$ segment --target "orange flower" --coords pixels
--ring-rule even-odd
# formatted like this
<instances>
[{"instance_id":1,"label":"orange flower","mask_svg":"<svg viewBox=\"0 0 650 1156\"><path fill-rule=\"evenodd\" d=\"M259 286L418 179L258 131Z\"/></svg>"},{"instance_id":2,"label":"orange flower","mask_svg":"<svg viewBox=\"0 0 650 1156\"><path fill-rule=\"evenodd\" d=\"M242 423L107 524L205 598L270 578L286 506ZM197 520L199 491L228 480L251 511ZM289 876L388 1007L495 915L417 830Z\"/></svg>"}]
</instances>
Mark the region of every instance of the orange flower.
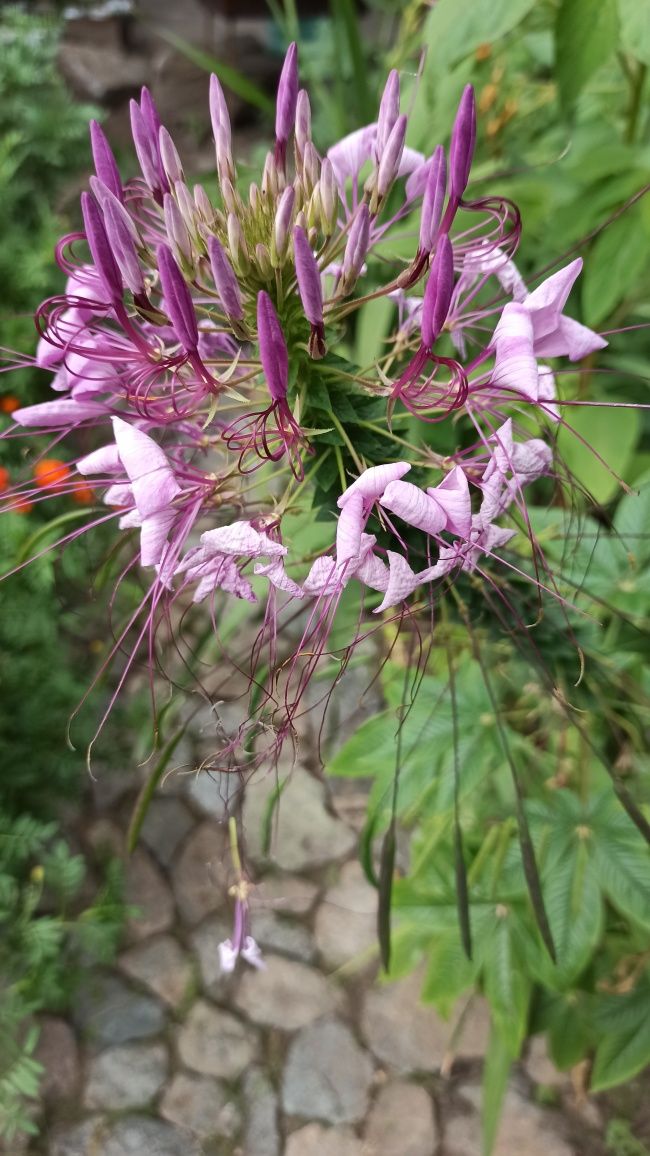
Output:
<instances>
[{"instance_id":1,"label":"orange flower","mask_svg":"<svg viewBox=\"0 0 650 1156\"><path fill-rule=\"evenodd\" d=\"M0 492L5 491L8 487L10 478L9 471L4 467L0 466Z\"/></svg>"},{"instance_id":2,"label":"orange flower","mask_svg":"<svg viewBox=\"0 0 650 1156\"><path fill-rule=\"evenodd\" d=\"M81 505L94 503L95 498L95 493L93 487L81 480L72 491L71 496L73 501Z\"/></svg>"},{"instance_id":3,"label":"orange flower","mask_svg":"<svg viewBox=\"0 0 650 1156\"><path fill-rule=\"evenodd\" d=\"M42 460L35 465L33 473L37 486L42 488L59 489L62 483L69 478L71 472L69 466L61 460L48 458Z\"/></svg>"},{"instance_id":4,"label":"orange flower","mask_svg":"<svg viewBox=\"0 0 650 1156\"><path fill-rule=\"evenodd\" d=\"M15 395L6 395L0 398L0 412L9 414L12 413L22 405L20 401Z\"/></svg>"}]
</instances>

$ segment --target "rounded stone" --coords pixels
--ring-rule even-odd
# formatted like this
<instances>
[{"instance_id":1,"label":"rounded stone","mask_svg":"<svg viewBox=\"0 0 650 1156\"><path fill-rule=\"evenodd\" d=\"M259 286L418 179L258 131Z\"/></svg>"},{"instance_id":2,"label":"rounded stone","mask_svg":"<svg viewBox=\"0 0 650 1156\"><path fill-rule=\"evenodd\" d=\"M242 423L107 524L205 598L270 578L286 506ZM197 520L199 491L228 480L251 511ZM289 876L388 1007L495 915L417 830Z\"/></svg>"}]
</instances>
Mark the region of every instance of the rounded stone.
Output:
<instances>
[{"instance_id":1,"label":"rounded stone","mask_svg":"<svg viewBox=\"0 0 650 1156\"><path fill-rule=\"evenodd\" d=\"M181 1004L192 982L193 970L189 959L175 939L167 935L163 935L148 940L130 949L119 957L119 967L122 972L145 985L171 1007L176 1008Z\"/></svg>"},{"instance_id":2,"label":"rounded stone","mask_svg":"<svg viewBox=\"0 0 650 1156\"><path fill-rule=\"evenodd\" d=\"M324 785L299 767L287 772L290 780L282 790L272 819L270 857L280 869L289 872L315 868L345 858L353 849L356 843L356 834L326 809L326 793ZM248 851L253 859L262 860L267 859L262 838L270 797L277 790L278 782L276 775L268 774L262 777L258 776L247 783L243 809L244 825L248 835Z\"/></svg>"},{"instance_id":3,"label":"rounded stone","mask_svg":"<svg viewBox=\"0 0 650 1156\"><path fill-rule=\"evenodd\" d=\"M312 1123L291 1134L288 1138L285 1150L285 1156L366 1156L365 1148L349 1127L324 1127L318 1124Z\"/></svg>"},{"instance_id":4,"label":"rounded stone","mask_svg":"<svg viewBox=\"0 0 650 1156\"><path fill-rule=\"evenodd\" d=\"M203 1000L199 1000L192 1006L186 1021L179 1030L177 1039L178 1053L185 1066L200 1074L230 1079L236 1079L255 1058L258 1048L256 1033L228 1012L218 1010Z\"/></svg>"},{"instance_id":5,"label":"rounded stone","mask_svg":"<svg viewBox=\"0 0 650 1156\"><path fill-rule=\"evenodd\" d=\"M301 1030L291 1043L283 1075L282 1100L284 1111L288 1114L333 1124L354 1123L363 1119L366 1112L373 1069L369 1056L361 1048L347 1026L337 1020L322 1020Z\"/></svg>"},{"instance_id":6,"label":"rounded stone","mask_svg":"<svg viewBox=\"0 0 650 1156\"><path fill-rule=\"evenodd\" d=\"M433 1112L432 1101L424 1089L416 1085L394 1080L382 1088L369 1114L364 1135L366 1156L430 1156L436 1147L438 1137Z\"/></svg>"},{"instance_id":7,"label":"rounded stone","mask_svg":"<svg viewBox=\"0 0 650 1156\"><path fill-rule=\"evenodd\" d=\"M166 1048L161 1044L133 1044L110 1048L91 1058L88 1069L84 1094L84 1104L86 1108L117 1110L146 1106L158 1093L164 1084L168 1073L168 1057Z\"/></svg>"},{"instance_id":8,"label":"rounded stone","mask_svg":"<svg viewBox=\"0 0 650 1156\"><path fill-rule=\"evenodd\" d=\"M125 884L125 892L128 903L137 909L135 914L127 920L126 931L127 937L131 942L140 941L158 933L168 930L174 922L174 900L170 889L163 875L150 855L142 849L137 849L128 861Z\"/></svg>"},{"instance_id":9,"label":"rounded stone","mask_svg":"<svg viewBox=\"0 0 650 1156\"><path fill-rule=\"evenodd\" d=\"M278 1100L274 1090L265 1073L259 1069L250 1069L244 1077L243 1088L246 1107L246 1121L244 1137L244 1150L247 1156L279 1156L281 1143L278 1125Z\"/></svg>"},{"instance_id":10,"label":"rounded stone","mask_svg":"<svg viewBox=\"0 0 650 1156\"><path fill-rule=\"evenodd\" d=\"M287 1031L293 1031L306 1025L334 1010L337 1002L335 992L321 973L300 963L272 955L265 957L265 969L245 971L234 1000L236 1007L254 1023Z\"/></svg>"},{"instance_id":11,"label":"rounded stone","mask_svg":"<svg viewBox=\"0 0 650 1156\"><path fill-rule=\"evenodd\" d=\"M296 876L280 873L266 875L261 883L255 888L254 895L259 898L261 908L269 908L277 913L298 916L308 915L313 907L319 892L318 886L314 883Z\"/></svg>"},{"instance_id":12,"label":"rounded stone","mask_svg":"<svg viewBox=\"0 0 650 1156\"><path fill-rule=\"evenodd\" d=\"M445 1023L433 1008L422 1003L420 997L423 976L419 969L406 978L369 989L364 999L361 1022L364 1039L378 1059L400 1072L431 1072L439 1069L446 1055L450 1034L449 1024Z\"/></svg>"},{"instance_id":13,"label":"rounded stone","mask_svg":"<svg viewBox=\"0 0 650 1156\"><path fill-rule=\"evenodd\" d=\"M101 1146L96 1150L90 1148L85 1156L126 1156L183 1156L200 1156L200 1145L185 1129L179 1129L163 1121L145 1116L130 1115L117 1120L112 1126Z\"/></svg>"},{"instance_id":14,"label":"rounded stone","mask_svg":"<svg viewBox=\"0 0 650 1156\"><path fill-rule=\"evenodd\" d=\"M177 1073L165 1092L160 1105L160 1115L171 1123L187 1129L201 1138L216 1136L231 1137L236 1133L240 1125L240 1113L225 1087L212 1078L184 1073Z\"/></svg>"},{"instance_id":15,"label":"rounded stone","mask_svg":"<svg viewBox=\"0 0 650 1156\"><path fill-rule=\"evenodd\" d=\"M176 865L173 878L174 891L179 911L184 922L194 925L226 903L229 874L229 855L226 829L207 819L197 827L186 840Z\"/></svg>"},{"instance_id":16,"label":"rounded stone","mask_svg":"<svg viewBox=\"0 0 650 1156\"><path fill-rule=\"evenodd\" d=\"M377 945L377 892L367 881L359 862L353 861L343 865L339 882L327 891L316 915L315 938L319 953L327 966L334 969L360 957L368 956Z\"/></svg>"},{"instance_id":17,"label":"rounded stone","mask_svg":"<svg viewBox=\"0 0 650 1156\"><path fill-rule=\"evenodd\" d=\"M160 1033L165 1024L165 1015L163 1007L157 999L136 992L117 976L101 973L89 977L77 993L72 1016L90 1043L99 1047L122 1044L134 1040L144 1039Z\"/></svg>"},{"instance_id":18,"label":"rounded stone","mask_svg":"<svg viewBox=\"0 0 650 1156\"><path fill-rule=\"evenodd\" d=\"M558 1114L541 1108L527 1100L511 1087L505 1095L497 1136L491 1156L574 1156L573 1150L560 1133ZM482 1150L480 1113L476 1111L465 1115L454 1117L446 1122L444 1132L445 1156L481 1156ZM482 1096L478 1084L459 1088L462 1095L478 1105Z\"/></svg>"},{"instance_id":19,"label":"rounded stone","mask_svg":"<svg viewBox=\"0 0 650 1156\"><path fill-rule=\"evenodd\" d=\"M43 1065L44 1072L40 1082L39 1095L43 1102L58 1102L74 1097L78 1089L80 1078L79 1051L75 1035L70 1026L65 1020L56 1017L44 1016L39 1021L39 1036L33 1058Z\"/></svg>"},{"instance_id":20,"label":"rounded stone","mask_svg":"<svg viewBox=\"0 0 650 1156\"><path fill-rule=\"evenodd\" d=\"M224 996L235 986L237 978L235 974L222 972L219 961L218 945L232 934L232 920L228 914L224 913L207 918L193 933L191 939L192 948L198 957L201 986L205 993L216 998ZM230 996L223 1002L229 1002Z\"/></svg>"},{"instance_id":21,"label":"rounded stone","mask_svg":"<svg viewBox=\"0 0 650 1156\"><path fill-rule=\"evenodd\" d=\"M173 864L180 846L194 824L194 818L181 799L170 797L155 797L149 804L141 832L142 841L162 866L169 867Z\"/></svg>"}]
</instances>

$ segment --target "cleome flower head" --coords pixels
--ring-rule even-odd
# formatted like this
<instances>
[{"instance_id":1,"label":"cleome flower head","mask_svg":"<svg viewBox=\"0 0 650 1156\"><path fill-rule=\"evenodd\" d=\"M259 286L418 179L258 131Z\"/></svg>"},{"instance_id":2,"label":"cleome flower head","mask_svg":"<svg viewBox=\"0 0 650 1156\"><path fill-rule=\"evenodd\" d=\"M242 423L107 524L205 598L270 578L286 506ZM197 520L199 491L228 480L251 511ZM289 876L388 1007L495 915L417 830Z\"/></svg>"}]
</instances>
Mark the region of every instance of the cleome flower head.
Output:
<instances>
[{"instance_id":1,"label":"cleome flower head","mask_svg":"<svg viewBox=\"0 0 650 1156\"><path fill-rule=\"evenodd\" d=\"M312 142L310 98L300 87L297 48L289 46L278 87L273 137L258 177L248 184L240 176L226 96L216 75L209 85L218 195L187 181L183 163L147 89L130 107L137 173L124 181L103 130L93 121L90 134L95 173L81 199L82 233L63 238L57 256L68 277L65 291L38 309L36 363L50 379L38 404L14 410L11 437L51 436L66 450L66 483L3 485L2 499L8 510L36 499L62 500L63 486L92 485L99 513L88 525L109 521L127 554L127 569L141 567L146 593L131 626L137 635L127 669L142 642L155 662L155 629L173 606L206 605L217 635L229 601L243 599L259 614L257 641L242 660L252 686L249 718L215 752L215 768L238 772L275 759L307 708L310 680L329 655L332 628L344 591L357 592L360 624L388 611L398 620L436 602L463 574L487 581L496 567L510 565L531 581L538 552L525 533L529 490L554 474L554 448L548 428L563 422L551 359L580 360L606 343L564 312L582 262L577 259L529 291L513 259L521 231L517 208L503 197L473 197L471 168L477 133L474 93L466 87L446 144L431 140L427 156L411 148L397 71L388 75L374 121L320 153ZM371 365L354 364L351 317L377 296L394 303L394 327ZM221 967L230 971L239 955L259 967L259 952L249 933L246 894L237 892L234 935L220 946ZM392 259L384 240L408 218L413 244L409 259ZM294 514L323 529L329 543L301 547ZM337 680L362 632L361 624L343 649ZM442 423L446 432L439 453L431 425ZM123 650L128 628L114 647Z\"/></svg>"}]
</instances>

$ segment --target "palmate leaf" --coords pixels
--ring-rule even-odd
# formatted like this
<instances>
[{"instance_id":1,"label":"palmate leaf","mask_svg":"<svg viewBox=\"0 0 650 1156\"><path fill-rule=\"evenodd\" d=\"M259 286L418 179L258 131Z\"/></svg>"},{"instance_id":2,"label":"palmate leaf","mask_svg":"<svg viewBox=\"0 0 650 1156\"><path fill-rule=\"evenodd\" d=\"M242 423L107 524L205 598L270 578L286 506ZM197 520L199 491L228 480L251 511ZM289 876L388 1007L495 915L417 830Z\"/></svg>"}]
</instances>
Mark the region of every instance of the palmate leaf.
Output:
<instances>
[{"instance_id":1,"label":"palmate leaf","mask_svg":"<svg viewBox=\"0 0 650 1156\"><path fill-rule=\"evenodd\" d=\"M646 974L635 990L627 995L613 996L606 1002L598 1020L600 1041L596 1049L591 1078L591 1091L598 1092L629 1080L650 1063L650 978Z\"/></svg>"},{"instance_id":2,"label":"palmate leaf","mask_svg":"<svg viewBox=\"0 0 650 1156\"><path fill-rule=\"evenodd\" d=\"M588 963L603 933L603 905L592 857L586 843L574 836L573 845L561 860L547 863L543 886L545 905L556 949L557 963L554 967L537 952L531 954L530 963L546 986L566 988L579 976Z\"/></svg>"},{"instance_id":3,"label":"palmate leaf","mask_svg":"<svg viewBox=\"0 0 650 1156\"><path fill-rule=\"evenodd\" d=\"M483 1156L488 1156L492 1153L497 1134L510 1071L514 1057L501 1032L493 1024L485 1058L482 1087L482 1132Z\"/></svg>"}]
</instances>

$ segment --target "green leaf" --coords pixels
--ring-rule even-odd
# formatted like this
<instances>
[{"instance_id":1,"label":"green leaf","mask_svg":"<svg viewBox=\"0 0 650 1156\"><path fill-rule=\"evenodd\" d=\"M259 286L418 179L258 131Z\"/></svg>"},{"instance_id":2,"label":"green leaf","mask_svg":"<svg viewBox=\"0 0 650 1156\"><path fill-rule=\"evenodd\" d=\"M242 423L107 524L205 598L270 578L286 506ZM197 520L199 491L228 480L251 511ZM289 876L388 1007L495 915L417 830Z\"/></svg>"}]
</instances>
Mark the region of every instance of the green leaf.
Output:
<instances>
[{"instance_id":1,"label":"green leaf","mask_svg":"<svg viewBox=\"0 0 650 1156\"><path fill-rule=\"evenodd\" d=\"M494 43L517 26L535 5L535 0L438 0L430 12L425 25L423 37L428 50L427 72L432 71L431 64L438 69L442 61L448 69L460 60L474 52L479 45L486 43Z\"/></svg>"},{"instance_id":2,"label":"green leaf","mask_svg":"<svg viewBox=\"0 0 650 1156\"><path fill-rule=\"evenodd\" d=\"M485 1058L483 1074L482 1095L482 1122L483 1156L491 1156L496 1138L511 1066L514 1058L503 1036L493 1024Z\"/></svg>"},{"instance_id":3,"label":"green leaf","mask_svg":"<svg viewBox=\"0 0 650 1156\"><path fill-rule=\"evenodd\" d=\"M556 71L562 103L568 110L572 107L585 84L596 70L616 49L618 38L618 20L615 0L562 0L557 16L555 35L556 43Z\"/></svg>"},{"instance_id":4,"label":"green leaf","mask_svg":"<svg viewBox=\"0 0 650 1156\"><path fill-rule=\"evenodd\" d=\"M626 471L640 434L640 418L638 412L632 409L602 409L594 407L575 407L564 419L567 424L562 426L558 435L558 451L569 468L597 502L604 503L615 495L619 487L615 474L623 477ZM600 456L608 465L603 465L596 455Z\"/></svg>"},{"instance_id":5,"label":"green leaf","mask_svg":"<svg viewBox=\"0 0 650 1156\"><path fill-rule=\"evenodd\" d=\"M223 84L244 101L266 113L273 113L274 103L263 90L253 83L245 74L198 48L183 38L170 31L157 26L155 30L156 34L175 48L180 53L193 63L209 72L214 72Z\"/></svg>"},{"instance_id":6,"label":"green leaf","mask_svg":"<svg viewBox=\"0 0 650 1156\"><path fill-rule=\"evenodd\" d=\"M635 482L636 492L623 497L617 507L614 523L614 528L621 539L623 548L631 555L636 565L641 565L650 559L650 475L645 474Z\"/></svg>"},{"instance_id":7,"label":"green leaf","mask_svg":"<svg viewBox=\"0 0 650 1156\"><path fill-rule=\"evenodd\" d=\"M647 269L647 234L639 206L635 205L605 227L596 239L590 251L586 263L582 294L585 323L593 327L599 327L634 288L636 284Z\"/></svg>"},{"instance_id":8,"label":"green leaf","mask_svg":"<svg viewBox=\"0 0 650 1156\"><path fill-rule=\"evenodd\" d=\"M596 838L594 849L594 863L600 885L610 901L619 911L644 927L650 929L650 853L642 840L623 840L614 838L611 833L606 837Z\"/></svg>"},{"instance_id":9,"label":"green leaf","mask_svg":"<svg viewBox=\"0 0 650 1156\"><path fill-rule=\"evenodd\" d=\"M618 0L618 9L621 28L621 43L624 50L646 65L650 65L650 0Z\"/></svg>"},{"instance_id":10,"label":"green leaf","mask_svg":"<svg viewBox=\"0 0 650 1156\"><path fill-rule=\"evenodd\" d=\"M550 863L543 890L547 912L557 953L557 968L547 968L546 982L566 985L583 971L601 937L603 929L603 907L596 875L586 842L574 838L574 845L562 861Z\"/></svg>"},{"instance_id":11,"label":"green leaf","mask_svg":"<svg viewBox=\"0 0 650 1156\"><path fill-rule=\"evenodd\" d=\"M591 1091L598 1092L629 1080L650 1063L650 984L646 980L632 993L626 996L612 997L612 1006L616 999L620 1004L625 1021L619 1030L615 1029L616 1020L613 1016L612 1027L602 1035L596 1050L591 1080Z\"/></svg>"},{"instance_id":12,"label":"green leaf","mask_svg":"<svg viewBox=\"0 0 650 1156\"><path fill-rule=\"evenodd\" d=\"M526 1033L531 990L531 984L526 974L520 954L515 946L514 933L515 913L513 909L506 908L495 916L492 937L481 945L484 959L483 979L485 994L490 1004L495 1024L512 1056L518 1055Z\"/></svg>"}]
</instances>

